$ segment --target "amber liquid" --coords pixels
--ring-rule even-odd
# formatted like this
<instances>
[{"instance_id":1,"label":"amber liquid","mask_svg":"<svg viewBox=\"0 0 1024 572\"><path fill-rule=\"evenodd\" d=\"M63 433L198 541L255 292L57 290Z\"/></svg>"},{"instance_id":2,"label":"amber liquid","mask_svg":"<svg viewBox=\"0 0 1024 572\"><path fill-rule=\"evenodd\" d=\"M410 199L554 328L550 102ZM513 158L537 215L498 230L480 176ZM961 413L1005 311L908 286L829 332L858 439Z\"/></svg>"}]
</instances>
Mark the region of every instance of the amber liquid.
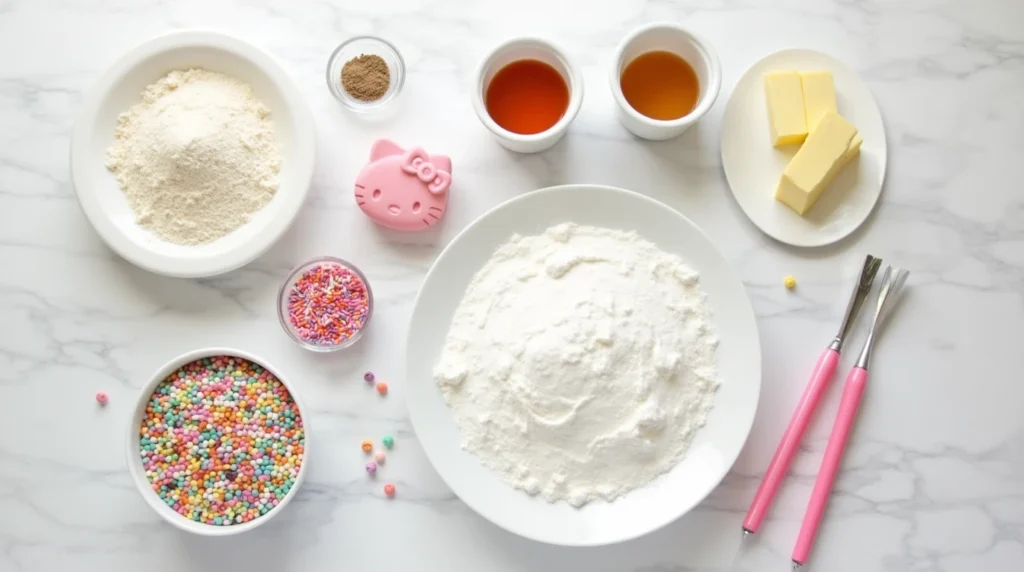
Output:
<instances>
[{"instance_id":1,"label":"amber liquid","mask_svg":"<svg viewBox=\"0 0 1024 572\"><path fill-rule=\"evenodd\" d=\"M656 120L672 120L682 118L693 110L699 98L700 88L696 73L687 61L673 53L665 51L651 51L640 55L631 61L622 72L620 82L623 94L630 106L643 115Z\"/></svg>"},{"instance_id":2,"label":"amber liquid","mask_svg":"<svg viewBox=\"0 0 1024 572\"><path fill-rule=\"evenodd\" d=\"M549 64L534 59L525 59L510 63L498 71L488 86L485 95L485 104L489 115L501 127L514 133L526 135L540 133L553 127L566 112L569 102L569 90L563 77Z\"/></svg>"}]
</instances>

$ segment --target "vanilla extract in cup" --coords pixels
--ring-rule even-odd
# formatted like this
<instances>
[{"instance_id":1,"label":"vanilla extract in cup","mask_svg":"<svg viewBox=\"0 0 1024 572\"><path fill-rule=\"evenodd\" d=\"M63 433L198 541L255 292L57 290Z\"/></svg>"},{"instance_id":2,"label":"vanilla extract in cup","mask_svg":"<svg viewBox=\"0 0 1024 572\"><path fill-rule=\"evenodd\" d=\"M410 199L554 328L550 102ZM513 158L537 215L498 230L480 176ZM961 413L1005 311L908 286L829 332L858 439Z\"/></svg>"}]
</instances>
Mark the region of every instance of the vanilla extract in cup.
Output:
<instances>
[{"instance_id":1,"label":"vanilla extract in cup","mask_svg":"<svg viewBox=\"0 0 1024 572\"><path fill-rule=\"evenodd\" d=\"M544 132L551 128L563 117L569 106L569 88L561 74L551 65L536 59L522 59L509 63L497 71L487 87L485 97L485 103L488 114L499 126L513 133L524 135L531 135Z\"/></svg>"},{"instance_id":2,"label":"vanilla extract in cup","mask_svg":"<svg viewBox=\"0 0 1024 572\"><path fill-rule=\"evenodd\" d=\"M539 38L515 38L496 46L482 61L476 71L476 83L472 98L474 111L481 122L495 137L498 143L510 151L522 153L534 153L546 150L562 139L581 107L584 88L581 72L556 45Z\"/></svg>"},{"instance_id":3,"label":"vanilla extract in cup","mask_svg":"<svg viewBox=\"0 0 1024 572\"><path fill-rule=\"evenodd\" d=\"M721 87L721 67L713 48L696 34L682 26L670 21L642 26L630 33L620 42L609 70L609 86L616 104L620 123L635 136L651 140L666 140L680 135L699 121L714 105Z\"/></svg>"},{"instance_id":4,"label":"vanilla extract in cup","mask_svg":"<svg viewBox=\"0 0 1024 572\"><path fill-rule=\"evenodd\" d=\"M700 87L697 75L692 66L682 57L672 52L661 50L655 50L640 54L626 65L621 74L620 81L623 96L632 108L643 115L654 120L670 121L684 117L696 107L700 94Z\"/></svg>"}]
</instances>

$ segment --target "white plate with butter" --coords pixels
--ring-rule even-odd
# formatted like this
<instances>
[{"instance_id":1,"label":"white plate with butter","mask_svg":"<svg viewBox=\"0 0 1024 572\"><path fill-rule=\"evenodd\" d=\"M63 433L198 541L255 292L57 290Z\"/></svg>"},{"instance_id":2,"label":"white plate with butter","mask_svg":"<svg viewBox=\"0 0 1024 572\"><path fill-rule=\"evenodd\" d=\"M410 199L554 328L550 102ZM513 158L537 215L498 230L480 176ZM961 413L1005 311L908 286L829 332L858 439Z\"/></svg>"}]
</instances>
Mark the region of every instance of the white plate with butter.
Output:
<instances>
[{"instance_id":1,"label":"white plate with butter","mask_svg":"<svg viewBox=\"0 0 1024 572\"><path fill-rule=\"evenodd\" d=\"M722 124L721 153L724 171L732 193L747 217L761 230L778 241L796 246L811 247L835 243L852 233L867 219L880 197L886 168L887 148L884 125L878 106L866 85L849 67L832 57L812 50L796 49L777 52L766 57L747 70L734 89L727 105ZM849 162L811 208L802 216L775 199L775 188L783 171L800 146L772 147L763 77L767 72L788 71L830 71L834 80L839 114L855 126L863 142L858 157Z\"/></svg>"}]
</instances>

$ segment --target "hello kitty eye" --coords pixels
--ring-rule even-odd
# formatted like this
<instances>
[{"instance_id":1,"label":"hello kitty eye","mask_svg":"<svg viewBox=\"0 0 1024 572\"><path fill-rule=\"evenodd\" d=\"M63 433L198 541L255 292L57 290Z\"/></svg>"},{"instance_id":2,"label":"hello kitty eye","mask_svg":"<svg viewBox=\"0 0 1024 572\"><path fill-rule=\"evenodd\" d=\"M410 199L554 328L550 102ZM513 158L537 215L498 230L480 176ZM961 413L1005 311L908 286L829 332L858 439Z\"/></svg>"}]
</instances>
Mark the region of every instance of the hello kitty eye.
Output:
<instances>
[{"instance_id":1,"label":"hello kitty eye","mask_svg":"<svg viewBox=\"0 0 1024 572\"><path fill-rule=\"evenodd\" d=\"M372 194L372 199L376 200L380 199L381 193L380 189L375 189Z\"/></svg>"},{"instance_id":2,"label":"hello kitty eye","mask_svg":"<svg viewBox=\"0 0 1024 572\"><path fill-rule=\"evenodd\" d=\"M413 212L418 213L421 209L421 203L419 202L414 202L412 206L412 208Z\"/></svg>"}]
</instances>

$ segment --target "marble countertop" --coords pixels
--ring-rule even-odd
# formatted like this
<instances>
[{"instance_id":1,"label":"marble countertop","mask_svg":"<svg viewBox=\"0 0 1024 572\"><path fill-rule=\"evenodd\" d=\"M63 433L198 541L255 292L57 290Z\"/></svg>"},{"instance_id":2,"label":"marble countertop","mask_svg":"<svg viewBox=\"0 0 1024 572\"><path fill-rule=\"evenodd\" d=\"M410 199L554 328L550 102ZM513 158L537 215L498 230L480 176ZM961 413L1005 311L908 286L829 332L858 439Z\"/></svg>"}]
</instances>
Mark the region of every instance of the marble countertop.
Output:
<instances>
[{"instance_id":1,"label":"marble countertop","mask_svg":"<svg viewBox=\"0 0 1024 572\"><path fill-rule=\"evenodd\" d=\"M515 571L566 570L658 572L729 570L738 544L739 524L818 354L834 333L859 263L868 251L912 270L908 291L873 359L873 377L812 562L829 572L1024 570L1024 196L1024 4L1016 0L649 1L602 0L585 3L521 0L511 3L392 0L387 2L265 1L5 0L0 9L0 288L0 571L332 570ZM680 521L634 542L593 549L554 548L512 536L479 517L459 501L432 470L409 425L401 376L405 333L415 294L433 259L458 230L489 208L532 189L569 182L601 183L637 190L674 206L705 229L740 273L756 311L764 354L762 399L751 437L735 468L709 499ZM251 41L280 59L302 90L317 119L319 154L313 189L297 223L269 253L243 269L211 279L179 280L152 275L123 262L102 243L79 209L68 173L68 141L80 101L100 73L127 49L156 34L185 26L218 29ZM123 434L139 388L155 368L178 353L210 344L242 347L287 368L304 391L318 448L300 495L276 520L251 533L226 539L193 538L164 523L143 503L124 469ZM718 127L726 99L741 72L764 55L789 46L819 49L843 60L860 73L876 96L887 124L890 158L881 205L860 231L839 245L813 250L790 249L767 238L748 222L726 188L718 153ZM717 48L724 72L722 98L697 128L669 143L634 140L616 121L605 73L615 45L630 29L663 18L696 28ZM477 61L500 37L535 34L559 41L583 70L587 94L567 139L543 155L520 156L503 151L477 121L467 93ZM370 275L379 306L366 340L342 355L314 357L290 343L273 313L276 288L293 263L323 252L353 260ZM354 206L349 189L373 139L382 134L454 157L458 193L442 233L400 236L378 232ZM388 37L403 51L409 69L401 114L389 124L359 124L333 100L323 82L325 60L340 40L366 32ZM833 387L762 533L736 565L735 570L788 570L788 559L840 393ZM364 475L357 441L388 432L399 440L387 470L401 493L391 502ZM391 381L392 395L381 401L358 380L365 369ZM780 285L786 273L800 280L793 294ZM111 403L101 410L92 397L107 391Z\"/></svg>"}]
</instances>

